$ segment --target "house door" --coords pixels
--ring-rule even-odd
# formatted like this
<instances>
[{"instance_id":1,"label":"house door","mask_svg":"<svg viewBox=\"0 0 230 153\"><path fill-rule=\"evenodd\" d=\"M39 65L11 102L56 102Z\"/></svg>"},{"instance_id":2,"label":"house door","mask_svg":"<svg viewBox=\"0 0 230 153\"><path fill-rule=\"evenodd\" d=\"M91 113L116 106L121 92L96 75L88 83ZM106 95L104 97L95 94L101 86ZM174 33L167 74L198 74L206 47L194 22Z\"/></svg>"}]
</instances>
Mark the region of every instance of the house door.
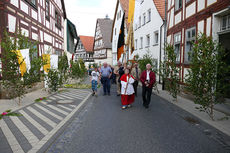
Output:
<instances>
[{"instance_id":1,"label":"house door","mask_svg":"<svg viewBox=\"0 0 230 153\"><path fill-rule=\"evenodd\" d=\"M226 54L226 56L223 60L229 67L230 65L230 32L227 33L219 35L219 41L223 47ZM230 72L227 72L229 73L225 76L223 76L224 78L224 82L222 83L226 85L226 88L224 90L225 98L230 98Z\"/></svg>"}]
</instances>

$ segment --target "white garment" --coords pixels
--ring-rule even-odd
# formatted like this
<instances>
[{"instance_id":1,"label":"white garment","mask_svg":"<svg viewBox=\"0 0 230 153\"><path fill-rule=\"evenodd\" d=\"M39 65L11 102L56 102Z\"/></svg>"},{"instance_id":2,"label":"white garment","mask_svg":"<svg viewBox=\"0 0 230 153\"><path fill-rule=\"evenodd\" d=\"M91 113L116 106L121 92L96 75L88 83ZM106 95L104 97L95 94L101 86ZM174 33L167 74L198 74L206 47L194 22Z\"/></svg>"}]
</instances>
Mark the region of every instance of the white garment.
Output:
<instances>
[{"instance_id":1,"label":"white garment","mask_svg":"<svg viewBox=\"0 0 230 153\"><path fill-rule=\"evenodd\" d=\"M91 73L92 77L92 80L98 81L98 77L100 76L99 72L92 71Z\"/></svg>"},{"instance_id":2,"label":"white garment","mask_svg":"<svg viewBox=\"0 0 230 153\"><path fill-rule=\"evenodd\" d=\"M121 81L121 94L126 95L132 95L134 92L133 84L135 80L131 77L129 78L128 87L127 86L127 82L123 81ZM125 92L126 86L127 87L126 94ZM127 79L128 81L128 76Z\"/></svg>"},{"instance_id":3,"label":"white garment","mask_svg":"<svg viewBox=\"0 0 230 153\"><path fill-rule=\"evenodd\" d=\"M146 80L150 81L150 71L147 71L147 75Z\"/></svg>"}]
</instances>

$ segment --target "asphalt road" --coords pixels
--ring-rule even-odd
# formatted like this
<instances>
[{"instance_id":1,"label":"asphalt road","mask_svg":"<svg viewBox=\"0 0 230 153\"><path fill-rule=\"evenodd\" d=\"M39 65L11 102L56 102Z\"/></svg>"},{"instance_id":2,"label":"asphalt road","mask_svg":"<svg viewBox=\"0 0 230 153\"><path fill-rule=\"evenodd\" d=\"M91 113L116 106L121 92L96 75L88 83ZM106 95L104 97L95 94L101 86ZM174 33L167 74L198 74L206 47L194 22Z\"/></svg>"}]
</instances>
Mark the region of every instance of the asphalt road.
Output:
<instances>
[{"instance_id":1,"label":"asphalt road","mask_svg":"<svg viewBox=\"0 0 230 153\"><path fill-rule=\"evenodd\" d=\"M229 137L220 132L199 120L190 114L171 104L155 95L152 95L152 101L149 109L145 109L142 105L141 94L141 89L139 89L139 94L132 108L125 110L121 110L121 106L120 97L116 97L116 90L115 86L112 86L111 96L102 96L102 90L98 98L92 97L87 104L77 116L58 138L52 144L47 151L49 153L59 152L72 153L230 153L230 147L226 145L226 142L230 140ZM185 119L187 117L189 121Z\"/></svg>"}]
</instances>

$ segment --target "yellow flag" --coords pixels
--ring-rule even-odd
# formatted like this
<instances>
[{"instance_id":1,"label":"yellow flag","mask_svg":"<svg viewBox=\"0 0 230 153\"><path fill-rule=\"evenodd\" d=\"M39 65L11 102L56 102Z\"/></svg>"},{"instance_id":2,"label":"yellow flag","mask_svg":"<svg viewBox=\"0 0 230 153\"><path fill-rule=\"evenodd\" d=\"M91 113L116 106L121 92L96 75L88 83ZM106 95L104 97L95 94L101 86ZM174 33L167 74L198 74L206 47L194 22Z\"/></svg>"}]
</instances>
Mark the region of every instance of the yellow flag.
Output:
<instances>
[{"instance_id":1,"label":"yellow flag","mask_svg":"<svg viewBox=\"0 0 230 153\"><path fill-rule=\"evenodd\" d=\"M46 63L43 67L45 72L47 72L48 74L50 67L51 69L50 62L50 55L48 54L44 54L42 55L43 61L47 62Z\"/></svg>"},{"instance_id":2,"label":"yellow flag","mask_svg":"<svg viewBox=\"0 0 230 153\"><path fill-rule=\"evenodd\" d=\"M22 77L26 71L26 63L22 55L20 50L16 50L15 52L17 56L19 65L20 65L20 69L21 75Z\"/></svg>"},{"instance_id":3,"label":"yellow flag","mask_svg":"<svg viewBox=\"0 0 230 153\"><path fill-rule=\"evenodd\" d=\"M134 16L135 4L135 0L129 0L129 8L128 19L128 23L132 23L130 22L133 21Z\"/></svg>"}]
</instances>

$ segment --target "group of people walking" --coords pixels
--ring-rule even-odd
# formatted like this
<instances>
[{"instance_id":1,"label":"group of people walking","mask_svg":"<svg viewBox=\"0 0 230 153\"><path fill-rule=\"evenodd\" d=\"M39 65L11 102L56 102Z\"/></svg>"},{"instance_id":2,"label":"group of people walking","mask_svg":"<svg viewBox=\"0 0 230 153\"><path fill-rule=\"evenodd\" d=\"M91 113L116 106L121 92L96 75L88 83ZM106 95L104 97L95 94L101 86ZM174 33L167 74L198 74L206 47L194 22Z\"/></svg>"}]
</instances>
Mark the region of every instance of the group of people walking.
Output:
<instances>
[{"instance_id":1,"label":"group of people walking","mask_svg":"<svg viewBox=\"0 0 230 153\"><path fill-rule=\"evenodd\" d=\"M93 95L97 95L97 85L100 80L102 82L104 95L110 95L110 90L111 82L110 80L113 72L116 76L117 90L117 96L121 96L122 109L130 108L135 100L135 95L137 98L137 88L140 81L142 84L142 95L143 105L145 108L149 108L149 106L151 99L152 89L156 81L155 73L151 70L151 65L149 64L146 65L146 69L142 73L136 62L133 67L129 66L127 66L125 62L123 65L119 62L118 62L117 67L112 71L111 67L106 63L104 63L102 67L98 70L96 67L94 71L93 71L91 75L92 75L91 79L92 85Z\"/></svg>"}]
</instances>

